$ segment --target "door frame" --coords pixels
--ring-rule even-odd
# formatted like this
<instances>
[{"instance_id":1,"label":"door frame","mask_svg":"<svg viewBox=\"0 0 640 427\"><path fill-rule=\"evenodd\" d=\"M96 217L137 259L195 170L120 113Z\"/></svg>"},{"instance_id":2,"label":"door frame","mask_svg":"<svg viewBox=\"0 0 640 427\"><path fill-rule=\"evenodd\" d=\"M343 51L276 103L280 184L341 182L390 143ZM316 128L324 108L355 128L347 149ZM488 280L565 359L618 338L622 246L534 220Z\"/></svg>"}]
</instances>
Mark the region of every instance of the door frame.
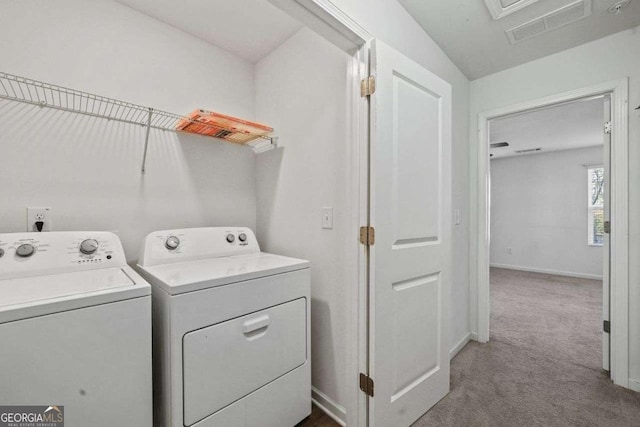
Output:
<instances>
[{"instance_id":1,"label":"door frame","mask_svg":"<svg viewBox=\"0 0 640 427\"><path fill-rule=\"evenodd\" d=\"M588 97L609 94L611 98L612 129L611 140L611 161L610 176L611 180L610 215L612 226L610 236L610 320L611 324L610 341L610 370L611 378L615 384L629 388L629 311L628 307L629 267L628 208L629 191L628 186L628 78L620 79L482 112L478 114L478 133L477 162L476 188L478 196L477 206L478 210L476 235L477 241L477 264L470 270L476 275L475 288L477 299L476 313L477 317L477 341L484 343L489 342L490 304L489 275L490 253L490 210L489 129L488 124L491 119L577 100Z\"/></svg>"},{"instance_id":2,"label":"door frame","mask_svg":"<svg viewBox=\"0 0 640 427\"><path fill-rule=\"evenodd\" d=\"M312 401L328 415L341 425L363 427L368 425L368 400L366 395L360 390L358 380L360 372L367 372L368 364L368 287L369 281L368 252L358 239L360 226L368 224L369 208L369 99L360 95L360 82L369 75L369 62L370 44L374 37L348 15L338 8L329 0L267 0L353 57L348 72L352 84L347 88L349 98L348 119L350 132L349 139L352 143L350 149L348 163L351 169L347 185L350 193L350 201L348 215L353 239L348 249L349 257L347 261L351 270L350 285L348 294L349 320L347 327L348 345L347 377L349 386L346 391L345 408L320 391L312 386Z\"/></svg>"}]
</instances>

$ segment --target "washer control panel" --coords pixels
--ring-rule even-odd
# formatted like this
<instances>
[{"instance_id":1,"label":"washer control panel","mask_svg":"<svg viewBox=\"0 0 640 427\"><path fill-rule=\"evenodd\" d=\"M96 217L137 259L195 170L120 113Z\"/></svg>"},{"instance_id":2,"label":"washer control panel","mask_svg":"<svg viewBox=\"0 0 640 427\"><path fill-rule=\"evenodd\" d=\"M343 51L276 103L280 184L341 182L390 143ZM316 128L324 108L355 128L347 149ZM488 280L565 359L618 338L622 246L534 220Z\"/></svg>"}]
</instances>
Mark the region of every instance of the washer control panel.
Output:
<instances>
[{"instance_id":1,"label":"washer control panel","mask_svg":"<svg viewBox=\"0 0 640 427\"><path fill-rule=\"evenodd\" d=\"M0 278L7 278L31 276L110 267L125 266L126 262L123 249L119 239L115 234L108 232L47 232L43 233L0 233Z\"/></svg>"},{"instance_id":2,"label":"washer control panel","mask_svg":"<svg viewBox=\"0 0 640 427\"><path fill-rule=\"evenodd\" d=\"M138 263L142 266L147 266L168 263L255 253L260 253L260 248L252 230L246 227L208 227L202 228L167 230L153 232L146 237Z\"/></svg>"}]
</instances>

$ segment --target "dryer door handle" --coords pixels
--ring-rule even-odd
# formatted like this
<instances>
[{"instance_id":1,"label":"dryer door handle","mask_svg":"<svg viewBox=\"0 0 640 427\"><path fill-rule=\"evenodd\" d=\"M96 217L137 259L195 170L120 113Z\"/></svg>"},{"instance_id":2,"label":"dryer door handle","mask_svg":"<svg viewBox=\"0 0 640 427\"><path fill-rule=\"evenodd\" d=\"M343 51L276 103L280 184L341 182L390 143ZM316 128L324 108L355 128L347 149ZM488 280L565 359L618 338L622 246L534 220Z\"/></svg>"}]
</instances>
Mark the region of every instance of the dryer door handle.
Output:
<instances>
[{"instance_id":1,"label":"dryer door handle","mask_svg":"<svg viewBox=\"0 0 640 427\"><path fill-rule=\"evenodd\" d=\"M262 329L266 329L270 324L270 317L267 315L264 315L248 320L244 322L242 327L243 329L243 333L246 335L252 334L251 333Z\"/></svg>"}]
</instances>

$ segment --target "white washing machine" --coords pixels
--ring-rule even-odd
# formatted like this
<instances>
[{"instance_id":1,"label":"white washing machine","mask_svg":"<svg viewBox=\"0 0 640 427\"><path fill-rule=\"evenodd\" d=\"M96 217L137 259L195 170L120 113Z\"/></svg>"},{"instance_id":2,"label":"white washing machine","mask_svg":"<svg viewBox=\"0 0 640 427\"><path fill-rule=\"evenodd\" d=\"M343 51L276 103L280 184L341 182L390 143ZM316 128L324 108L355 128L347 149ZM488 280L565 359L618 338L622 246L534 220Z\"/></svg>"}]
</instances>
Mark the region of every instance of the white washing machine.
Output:
<instances>
[{"instance_id":1,"label":"white washing machine","mask_svg":"<svg viewBox=\"0 0 640 427\"><path fill-rule=\"evenodd\" d=\"M240 227L217 227L159 231L148 235L143 246L139 266L143 276L152 284L154 345L154 406L157 425L167 427L189 426L206 427L284 427L293 426L311 413L309 316L310 300L310 273L308 261L262 253L252 230Z\"/></svg>"},{"instance_id":2,"label":"white washing machine","mask_svg":"<svg viewBox=\"0 0 640 427\"><path fill-rule=\"evenodd\" d=\"M63 406L65 425L72 427L152 426L151 303L151 287L126 262L120 241L114 234L105 232L0 233L0 401L2 405L52 405Z\"/></svg>"}]
</instances>

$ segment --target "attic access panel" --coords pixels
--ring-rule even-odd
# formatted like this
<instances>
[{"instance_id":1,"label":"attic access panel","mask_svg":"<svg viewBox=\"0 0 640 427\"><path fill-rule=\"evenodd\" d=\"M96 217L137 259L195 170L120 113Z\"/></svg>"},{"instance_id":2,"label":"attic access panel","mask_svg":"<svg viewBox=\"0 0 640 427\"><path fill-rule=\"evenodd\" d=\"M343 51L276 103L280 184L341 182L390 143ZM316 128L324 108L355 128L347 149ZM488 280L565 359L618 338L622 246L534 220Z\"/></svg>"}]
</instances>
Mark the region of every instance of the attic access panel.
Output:
<instances>
[{"instance_id":1,"label":"attic access panel","mask_svg":"<svg viewBox=\"0 0 640 427\"><path fill-rule=\"evenodd\" d=\"M540 0L484 0L487 7L491 15L494 20L498 20L519 10L538 2Z\"/></svg>"}]
</instances>

